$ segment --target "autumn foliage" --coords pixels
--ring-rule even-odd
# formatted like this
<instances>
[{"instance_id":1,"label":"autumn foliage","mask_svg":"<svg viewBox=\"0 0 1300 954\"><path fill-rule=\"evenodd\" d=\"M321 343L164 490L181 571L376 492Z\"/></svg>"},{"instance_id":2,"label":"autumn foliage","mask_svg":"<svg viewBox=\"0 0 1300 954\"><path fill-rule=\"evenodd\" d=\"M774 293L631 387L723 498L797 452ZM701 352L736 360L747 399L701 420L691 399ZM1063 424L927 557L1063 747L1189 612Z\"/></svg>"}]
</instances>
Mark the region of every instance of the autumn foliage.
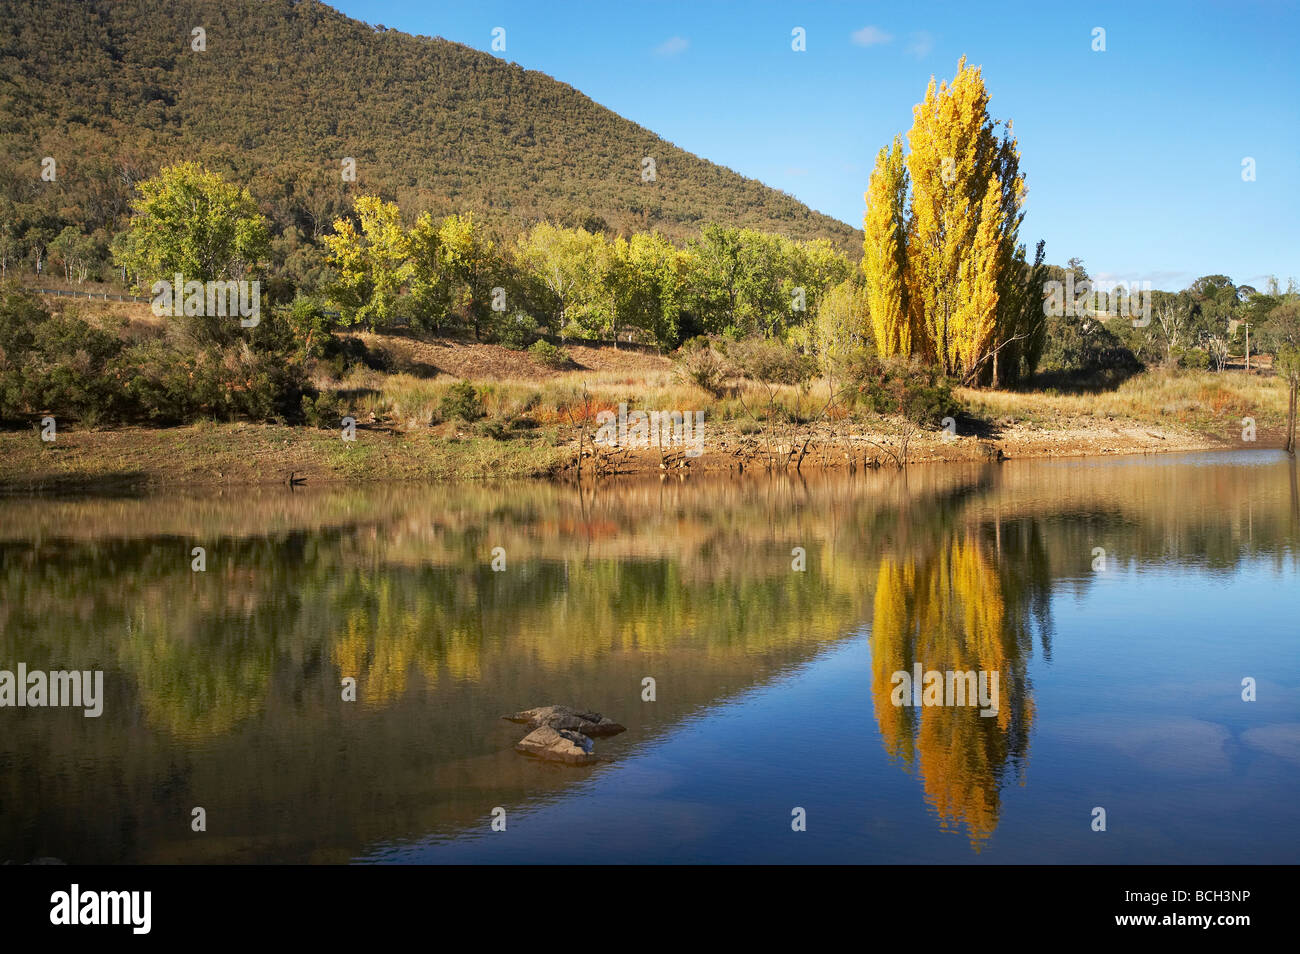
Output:
<instances>
[{"instance_id":1,"label":"autumn foliage","mask_svg":"<svg viewBox=\"0 0 1300 954\"><path fill-rule=\"evenodd\" d=\"M920 357L967 383L1004 383L1032 372L1041 348L1037 301L1024 290L1029 269L1018 237L1026 190L1010 122L996 123L988 114L989 98L979 68L967 66L963 57L952 83L931 81L922 102L914 106L914 123L907 137L910 151L904 156L901 137L879 152L866 195L863 268L867 277L870 314L878 351L883 356Z\"/></svg>"}]
</instances>

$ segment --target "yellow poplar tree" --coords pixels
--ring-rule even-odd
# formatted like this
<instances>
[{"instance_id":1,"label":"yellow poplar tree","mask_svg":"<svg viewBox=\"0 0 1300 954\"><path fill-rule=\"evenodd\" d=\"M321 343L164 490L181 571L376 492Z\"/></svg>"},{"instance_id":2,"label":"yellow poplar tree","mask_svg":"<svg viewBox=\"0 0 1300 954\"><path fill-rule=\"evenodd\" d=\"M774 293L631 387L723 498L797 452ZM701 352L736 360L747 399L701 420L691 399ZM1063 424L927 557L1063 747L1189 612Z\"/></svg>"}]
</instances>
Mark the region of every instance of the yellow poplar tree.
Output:
<instances>
[{"instance_id":1,"label":"yellow poplar tree","mask_svg":"<svg viewBox=\"0 0 1300 954\"><path fill-rule=\"evenodd\" d=\"M1001 293L1015 253L1024 192L1015 145L1009 130L1000 141L987 109L989 99L979 68L967 66L963 56L952 84L930 82L923 101L914 108L914 124L908 135L910 150L906 161L911 180L911 200L906 245L908 260L908 301L914 326L922 329L945 374L959 374L969 381L983 374L1005 339L999 326Z\"/></svg>"},{"instance_id":2,"label":"yellow poplar tree","mask_svg":"<svg viewBox=\"0 0 1300 954\"><path fill-rule=\"evenodd\" d=\"M891 149L881 148L865 196L863 269L866 276L868 308L878 354L882 356L911 356L914 347L913 330L908 303L906 229L907 170L904 162L901 136L896 136Z\"/></svg>"},{"instance_id":3,"label":"yellow poplar tree","mask_svg":"<svg viewBox=\"0 0 1300 954\"><path fill-rule=\"evenodd\" d=\"M992 351L997 332L1001 243L1000 236L1004 218L1001 209L1000 184L995 178L988 186L982 200L973 243L967 254L958 261L957 304L954 314L956 318L951 329L951 349L955 357L954 366L969 374L979 367L981 359Z\"/></svg>"}]
</instances>

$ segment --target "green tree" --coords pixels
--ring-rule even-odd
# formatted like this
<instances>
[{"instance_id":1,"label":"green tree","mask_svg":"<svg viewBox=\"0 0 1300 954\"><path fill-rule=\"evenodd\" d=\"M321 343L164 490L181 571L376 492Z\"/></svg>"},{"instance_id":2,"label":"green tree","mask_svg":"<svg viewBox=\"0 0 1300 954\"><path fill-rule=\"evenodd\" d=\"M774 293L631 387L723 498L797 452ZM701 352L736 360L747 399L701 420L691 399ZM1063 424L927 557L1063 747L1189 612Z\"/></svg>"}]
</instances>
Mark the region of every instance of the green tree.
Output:
<instances>
[{"instance_id":1,"label":"green tree","mask_svg":"<svg viewBox=\"0 0 1300 954\"><path fill-rule=\"evenodd\" d=\"M420 326L438 328L447 319L450 303L450 284L440 256L442 244L440 226L431 213L426 211L421 214L408 234L411 268L409 283L412 317Z\"/></svg>"},{"instance_id":2,"label":"green tree","mask_svg":"<svg viewBox=\"0 0 1300 954\"><path fill-rule=\"evenodd\" d=\"M695 257L696 266L693 270L692 306L710 333L739 337L751 335L783 336L793 313L792 291L796 285L794 260L789 241L773 234L747 229L709 224L688 247Z\"/></svg>"},{"instance_id":3,"label":"green tree","mask_svg":"<svg viewBox=\"0 0 1300 954\"><path fill-rule=\"evenodd\" d=\"M400 303L415 269L412 259L411 240L403 228L397 204L370 195L357 196L353 209L360 228L349 219L335 220L333 235L323 236L329 252L329 262L337 271L338 277L329 290L329 300L339 308L344 324L364 324L372 331L381 323L397 317Z\"/></svg>"},{"instance_id":4,"label":"green tree","mask_svg":"<svg viewBox=\"0 0 1300 954\"><path fill-rule=\"evenodd\" d=\"M1024 245L1016 248L1009 267L1005 269L999 300L999 329L1001 337L993 352L991 382L994 387L1004 383L1014 383L1035 373L1040 362L1046 345L1048 323L1043 308L1043 293L1048 268L1045 263L1045 242L1041 240L1037 243L1034 263L1026 263Z\"/></svg>"},{"instance_id":5,"label":"green tree","mask_svg":"<svg viewBox=\"0 0 1300 954\"><path fill-rule=\"evenodd\" d=\"M849 278L828 290L818 303L810 337L810 346L825 372L832 373L840 363L850 355L872 344L871 330L874 323L868 316L869 303L868 286L859 279Z\"/></svg>"},{"instance_id":6,"label":"green tree","mask_svg":"<svg viewBox=\"0 0 1300 954\"><path fill-rule=\"evenodd\" d=\"M617 239L612 248L613 267L607 271L607 280L614 286L616 317L620 324L637 328L651 335L660 349L667 350L677 344L687 276L683 254L658 232L634 234L629 240Z\"/></svg>"},{"instance_id":7,"label":"green tree","mask_svg":"<svg viewBox=\"0 0 1300 954\"><path fill-rule=\"evenodd\" d=\"M98 256L98 251L94 239L84 234L75 226L69 225L64 228L49 246L50 257L64 268L65 277L68 282L75 281L79 284L85 281Z\"/></svg>"},{"instance_id":8,"label":"green tree","mask_svg":"<svg viewBox=\"0 0 1300 954\"><path fill-rule=\"evenodd\" d=\"M140 183L140 197L133 203L128 240L117 244L118 263L137 276L142 286L178 273L187 281L238 280L257 273L264 265L269 254L268 223L247 190L225 182L219 175L208 171L197 163L187 162L163 168L157 177Z\"/></svg>"},{"instance_id":9,"label":"green tree","mask_svg":"<svg viewBox=\"0 0 1300 954\"><path fill-rule=\"evenodd\" d=\"M704 226L698 238L691 241L688 247L693 256L694 266L693 270L692 305L708 333L739 333L738 313L742 292L743 276L742 252L739 230L715 224Z\"/></svg>"},{"instance_id":10,"label":"green tree","mask_svg":"<svg viewBox=\"0 0 1300 954\"><path fill-rule=\"evenodd\" d=\"M611 265L603 236L583 229L558 227L542 221L518 238L515 248L515 259L521 269L534 279L545 291L546 317L550 326L564 334L573 321L582 326L601 323L589 320L595 315L604 315L607 288L606 275Z\"/></svg>"},{"instance_id":11,"label":"green tree","mask_svg":"<svg viewBox=\"0 0 1300 954\"><path fill-rule=\"evenodd\" d=\"M439 243L437 254L439 264L449 284L451 307L473 329L476 340L481 337L482 330L492 315L492 288L506 286L504 263L494 242L485 235L482 227L475 223L472 213L448 215L441 223L438 234Z\"/></svg>"},{"instance_id":12,"label":"green tree","mask_svg":"<svg viewBox=\"0 0 1300 954\"><path fill-rule=\"evenodd\" d=\"M824 296L850 278L855 269L848 257L824 238L804 242L784 241L788 274L782 283L792 310L791 320L793 324L810 323L820 308Z\"/></svg>"},{"instance_id":13,"label":"green tree","mask_svg":"<svg viewBox=\"0 0 1300 954\"><path fill-rule=\"evenodd\" d=\"M13 202L0 196L0 283L7 277L8 268L18 262L22 255L23 248L16 210Z\"/></svg>"}]
</instances>

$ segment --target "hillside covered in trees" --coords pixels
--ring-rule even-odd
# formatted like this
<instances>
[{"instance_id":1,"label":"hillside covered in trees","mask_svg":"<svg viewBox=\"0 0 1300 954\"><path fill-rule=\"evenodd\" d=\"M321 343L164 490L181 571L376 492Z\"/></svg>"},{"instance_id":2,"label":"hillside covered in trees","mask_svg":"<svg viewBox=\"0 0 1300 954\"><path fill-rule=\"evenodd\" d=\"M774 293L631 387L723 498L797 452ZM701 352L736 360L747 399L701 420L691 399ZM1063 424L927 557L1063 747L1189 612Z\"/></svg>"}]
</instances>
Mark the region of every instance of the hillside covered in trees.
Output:
<instances>
[{"instance_id":1,"label":"hillside covered in trees","mask_svg":"<svg viewBox=\"0 0 1300 954\"><path fill-rule=\"evenodd\" d=\"M286 259L296 244L324 233L357 194L374 193L394 199L405 214L471 212L488 227L515 234L542 220L623 234L652 228L679 242L711 221L781 233L795 239L827 238L854 255L861 254L860 232L771 188L689 154L552 78L458 44L365 25L311 0L52 0L0 0L0 196L38 231L72 223L111 236L123 227L136 183L181 159L201 162L252 193L274 224ZM56 160L57 190L39 178L45 156ZM355 182L343 181L343 159L355 159ZM653 182L642 176L645 156L654 159Z\"/></svg>"}]
</instances>

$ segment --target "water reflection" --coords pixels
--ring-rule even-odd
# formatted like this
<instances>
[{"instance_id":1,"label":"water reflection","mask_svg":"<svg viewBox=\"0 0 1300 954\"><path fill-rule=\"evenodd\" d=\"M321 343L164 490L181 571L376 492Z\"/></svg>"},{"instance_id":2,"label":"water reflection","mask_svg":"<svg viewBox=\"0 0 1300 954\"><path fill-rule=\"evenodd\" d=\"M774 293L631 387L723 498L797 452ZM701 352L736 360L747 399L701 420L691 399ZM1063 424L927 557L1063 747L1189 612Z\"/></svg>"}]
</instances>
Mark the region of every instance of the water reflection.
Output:
<instances>
[{"instance_id":1,"label":"water reflection","mask_svg":"<svg viewBox=\"0 0 1300 954\"><path fill-rule=\"evenodd\" d=\"M977 526L940 539L901 558L888 554L881 559L875 595L871 644L873 705L885 749L921 776L927 800L945 826L963 826L976 849L997 827L1001 783L1008 769L1023 783L1034 711L1028 672L1034 627L1042 634L1049 632L1049 590L1045 554L1033 520L995 527L991 543ZM912 673L918 663L926 671L997 673L997 715L985 716L977 706L895 704L893 673Z\"/></svg>"},{"instance_id":2,"label":"water reflection","mask_svg":"<svg viewBox=\"0 0 1300 954\"><path fill-rule=\"evenodd\" d=\"M977 851L997 832L1008 782L1025 785L1036 718L1032 674L1053 656L1053 599L1094 586L1093 549L1102 545L1118 567L1163 567L1230 576L1247 561L1294 576L1298 522L1294 466L1273 455L941 468L808 479L639 481L582 489L542 484L275 490L140 499L0 500L0 667L104 669L109 689L104 717L91 721L64 711L0 709L0 860L52 855L72 861L345 861L375 845L436 835L452 839L480 825L487 805L538 805L609 769L556 770L515 756L503 713L550 702L580 703L612 714L630 730L602 747L614 761L653 749L686 722L756 686L776 683L826 649L869 626L871 703L889 772L911 771L939 825L959 831ZM995 719L970 708L894 706L890 676L919 662L927 669L998 671L1002 699ZM189 809L202 804L220 824L202 840L188 837ZM648 674L659 683L659 700L643 705L640 687ZM357 678L357 703L340 699L344 676ZM207 571L191 570L193 546L207 549ZM806 549L807 571L792 570L793 548ZM490 569L496 546L507 556L505 573ZM848 758L876 759L865 747Z\"/></svg>"}]
</instances>

